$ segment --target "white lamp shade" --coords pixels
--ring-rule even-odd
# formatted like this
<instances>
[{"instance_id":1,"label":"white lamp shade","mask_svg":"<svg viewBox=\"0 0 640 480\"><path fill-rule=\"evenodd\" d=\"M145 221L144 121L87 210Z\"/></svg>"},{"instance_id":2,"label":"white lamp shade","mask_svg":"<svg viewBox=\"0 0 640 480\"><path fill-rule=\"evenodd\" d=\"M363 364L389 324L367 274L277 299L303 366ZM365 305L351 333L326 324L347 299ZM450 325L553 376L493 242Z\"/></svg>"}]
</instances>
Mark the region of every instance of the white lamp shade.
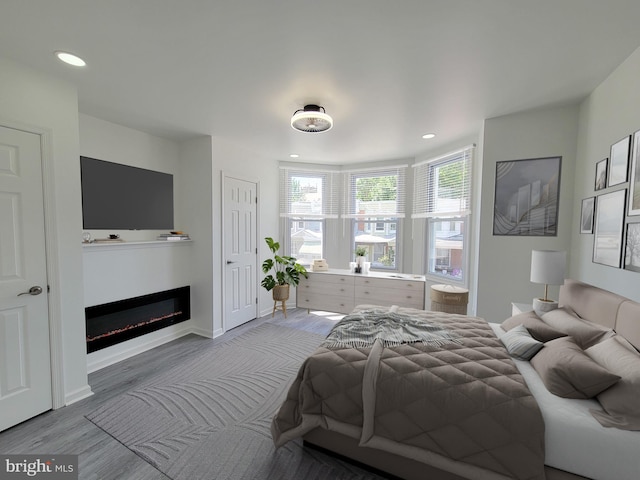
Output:
<instances>
[{"instance_id":1,"label":"white lamp shade","mask_svg":"<svg viewBox=\"0 0 640 480\"><path fill-rule=\"evenodd\" d=\"M566 264L566 251L539 250L532 250L530 282L549 285L563 285L564 279Z\"/></svg>"}]
</instances>

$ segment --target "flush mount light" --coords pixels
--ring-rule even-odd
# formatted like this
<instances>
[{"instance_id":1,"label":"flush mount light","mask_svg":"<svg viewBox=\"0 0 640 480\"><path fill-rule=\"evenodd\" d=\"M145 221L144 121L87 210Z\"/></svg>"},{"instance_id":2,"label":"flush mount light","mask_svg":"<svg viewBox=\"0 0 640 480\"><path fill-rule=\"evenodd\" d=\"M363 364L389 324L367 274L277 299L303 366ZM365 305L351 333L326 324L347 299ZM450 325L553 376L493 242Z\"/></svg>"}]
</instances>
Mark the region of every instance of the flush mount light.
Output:
<instances>
[{"instance_id":1,"label":"flush mount light","mask_svg":"<svg viewBox=\"0 0 640 480\"><path fill-rule=\"evenodd\" d=\"M294 129L303 132L316 133L327 131L333 127L333 119L326 113L324 108L320 106L311 104L304 107L305 108L295 111L291 119L291 125Z\"/></svg>"},{"instance_id":2,"label":"flush mount light","mask_svg":"<svg viewBox=\"0 0 640 480\"><path fill-rule=\"evenodd\" d=\"M292 158L299 158L299 155L297 154L293 154L293 153L289 155L291 159Z\"/></svg>"},{"instance_id":3,"label":"flush mount light","mask_svg":"<svg viewBox=\"0 0 640 480\"><path fill-rule=\"evenodd\" d=\"M86 66L86 62L81 58L73 54L66 52L60 51L56 51L55 54L57 58L63 62L73 66L81 67Z\"/></svg>"},{"instance_id":4,"label":"flush mount light","mask_svg":"<svg viewBox=\"0 0 640 480\"><path fill-rule=\"evenodd\" d=\"M436 135L433 133L427 133L422 136L423 139L431 139L435 137Z\"/></svg>"}]
</instances>

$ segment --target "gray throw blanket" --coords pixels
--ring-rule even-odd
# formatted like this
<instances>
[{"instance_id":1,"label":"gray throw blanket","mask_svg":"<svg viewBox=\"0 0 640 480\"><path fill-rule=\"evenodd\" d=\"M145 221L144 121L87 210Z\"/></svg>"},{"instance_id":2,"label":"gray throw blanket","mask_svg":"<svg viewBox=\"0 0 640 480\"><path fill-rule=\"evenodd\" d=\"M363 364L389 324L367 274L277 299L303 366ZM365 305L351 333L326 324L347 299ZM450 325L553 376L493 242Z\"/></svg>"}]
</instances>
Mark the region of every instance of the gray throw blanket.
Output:
<instances>
[{"instance_id":1,"label":"gray throw blanket","mask_svg":"<svg viewBox=\"0 0 640 480\"><path fill-rule=\"evenodd\" d=\"M460 343L458 335L446 329L442 325L430 323L419 319L389 311L373 310L367 310L347 315L337 324L320 346L328 348L360 348L371 347L377 339L381 341L383 347L390 347L419 342L425 345L440 346L449 343Z\"/></svg>"}]
</instances>

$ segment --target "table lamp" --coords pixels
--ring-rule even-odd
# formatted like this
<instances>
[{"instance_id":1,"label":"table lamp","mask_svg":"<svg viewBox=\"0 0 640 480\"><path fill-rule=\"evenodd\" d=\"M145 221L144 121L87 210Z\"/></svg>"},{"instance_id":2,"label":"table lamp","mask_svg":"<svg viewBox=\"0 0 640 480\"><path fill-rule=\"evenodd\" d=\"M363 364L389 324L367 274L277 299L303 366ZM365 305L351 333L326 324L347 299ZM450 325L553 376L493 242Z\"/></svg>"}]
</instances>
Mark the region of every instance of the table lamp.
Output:
<instances>
[{"instance_id":1,"label":"table lamp","mask_svg":"<svg viewBox=\"0 0 640 480\"><path fill-rule=\"evenodd\" d=\"M533 298L533 308L536 314L540 316L547 312L558 308L558 302L553 300L548 299L548 285L562 285L564 282L564 278L566 263L566 251L539 250L533 250L531 260L531 270L530 281L533 283L545 284L544 298Z\"/></svg>"}]
</instances>

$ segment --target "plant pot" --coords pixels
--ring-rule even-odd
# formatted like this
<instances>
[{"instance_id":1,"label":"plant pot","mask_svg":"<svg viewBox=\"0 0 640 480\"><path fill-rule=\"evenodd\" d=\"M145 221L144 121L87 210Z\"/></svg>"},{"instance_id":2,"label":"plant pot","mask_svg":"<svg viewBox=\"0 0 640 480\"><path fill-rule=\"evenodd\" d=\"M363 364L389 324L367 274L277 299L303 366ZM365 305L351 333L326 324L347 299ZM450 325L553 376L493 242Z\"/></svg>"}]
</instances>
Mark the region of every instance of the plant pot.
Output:
<instances>
[{"instance_id":1,"label":"plant pot","mask_svg":"<svg viewBox=\"0 0 640 480\"><path fill-rule=\"evenodd\" d=\"M276 301L284 301L288 300L289 296L289 289L290 285L286 284L287 285L277 285L273 288L272 292L273 300Z\"/></svg>"}]
</instances>

